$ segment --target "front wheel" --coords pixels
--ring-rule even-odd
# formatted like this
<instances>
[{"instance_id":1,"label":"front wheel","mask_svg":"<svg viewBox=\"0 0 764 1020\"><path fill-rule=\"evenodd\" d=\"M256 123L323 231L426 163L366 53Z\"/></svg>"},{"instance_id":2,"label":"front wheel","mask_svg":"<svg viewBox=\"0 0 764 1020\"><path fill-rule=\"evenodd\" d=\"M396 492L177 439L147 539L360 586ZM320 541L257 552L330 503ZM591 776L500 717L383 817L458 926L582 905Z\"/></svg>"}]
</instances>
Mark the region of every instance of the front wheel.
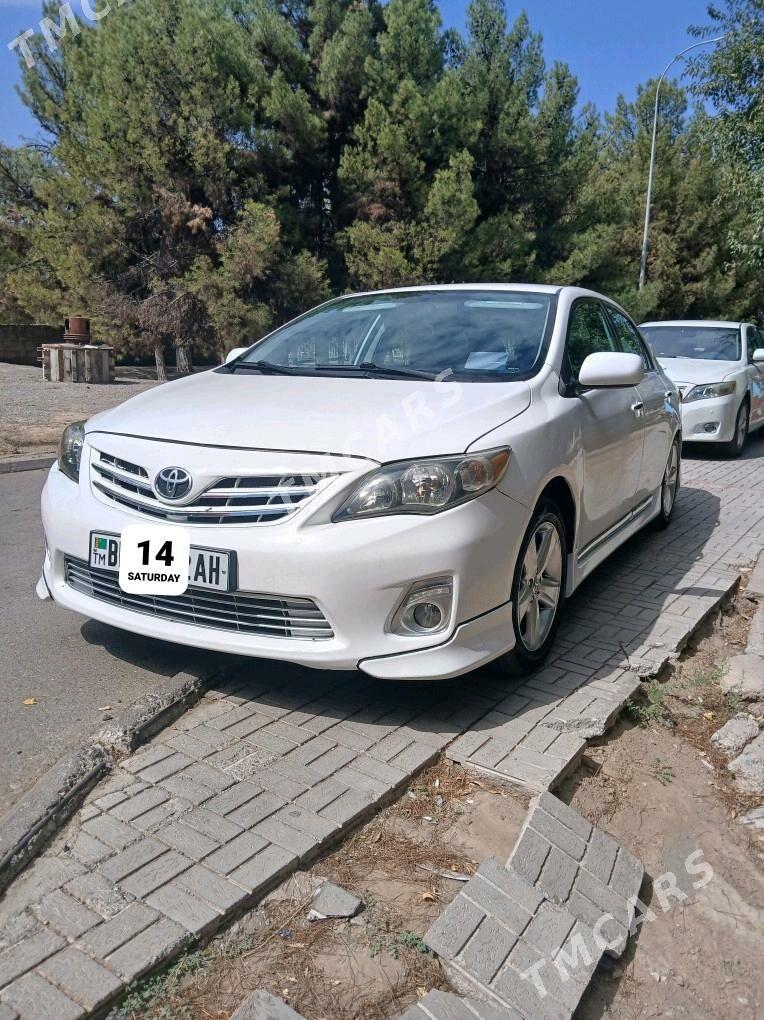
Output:
<instances>
[{"instance_id":1,"label":"front wheel","mask_svg":"<svg viewBox=\"0 0 764 1020\"><path fill-rule=\"evenodd\" d=\"M746 444L748 433L750 412L747 400L744 400L740 407L736 418L735 431L732 439L728 442L720 444L723 454L730 458L736 458L741 455Z\"/></svg>"},{"instance_id":2,"label":"front wheel","mask_svg":"<svg viewBox=\"0 0 764 1020\"><path fill-rule=\"evenodd\" d=\"M552 645L559 622L564 599L567 563L567 545L565 527L558 507L551 501L545 499L537 508L523 539L514 572L512 586L512 614L515 642L515 648L497 660L496 664L503 672L515 675L529 672L541 665Z\"/></svg>"}]
</instances>

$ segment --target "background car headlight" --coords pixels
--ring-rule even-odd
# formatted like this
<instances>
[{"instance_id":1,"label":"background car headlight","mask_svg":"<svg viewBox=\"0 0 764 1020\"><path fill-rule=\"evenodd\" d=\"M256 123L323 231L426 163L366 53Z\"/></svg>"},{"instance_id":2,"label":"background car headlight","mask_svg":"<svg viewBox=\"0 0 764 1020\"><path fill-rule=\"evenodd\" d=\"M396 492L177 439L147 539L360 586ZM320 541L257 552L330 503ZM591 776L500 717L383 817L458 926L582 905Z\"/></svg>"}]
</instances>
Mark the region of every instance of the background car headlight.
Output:
<instances>
[{"instance_id":1,"label":"background car headlight","mask_svg":"<svg viewBox=\"0 0 764 1020\"><path fill-rule=\"evenodd\" d=\"M365 478L335 514L333 521L402 513L433 514L479 496L496 486L505 473L510 457L509 447L485 452L449 457L400 462L384 466Z\"/></svg>"},{"instance_id":2,"label":"background car headlight","mask_svg":"<svg viewBox=\"0 0 764 1020\"><path fill-rule=\"evenodd\" d=\"M735 382L722 382L718 383L704 384L693 386L683 398L684 403L690 402L703 399L709 399L729 395L735 392Z\"/></svg>"},{"instance_id":3,"label":"background car headlight","mask_svg":"<svg viewBox=\"0 0 764 1020\"><path fill-rule=\"evenodd\" d=\"M79 421L67 426L62 435L59 447L58 465L61 471L74 481L78 481L81 457L85 433L84 429L85 421Z\"/></svg>"}]
</instances>

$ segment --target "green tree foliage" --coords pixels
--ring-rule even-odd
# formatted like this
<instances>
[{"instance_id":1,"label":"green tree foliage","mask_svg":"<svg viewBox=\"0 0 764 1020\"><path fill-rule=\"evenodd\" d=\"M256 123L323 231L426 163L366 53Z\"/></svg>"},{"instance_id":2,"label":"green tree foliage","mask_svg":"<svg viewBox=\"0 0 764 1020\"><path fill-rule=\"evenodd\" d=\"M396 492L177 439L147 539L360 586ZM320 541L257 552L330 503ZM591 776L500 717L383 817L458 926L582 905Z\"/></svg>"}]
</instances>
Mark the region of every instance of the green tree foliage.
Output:
<instances>
[{"instance_id":1,"label":"green tree foliage","mask_svg":"<svg viewBox=\"0 0 764 1020\"><path fill-rule=\"evenodd\" d=\"M0 151L0 317L54 319L79 310L94 318L98 336L131 351L154 351L160 373L169 347L187 368L191 349L222 352L248 342L334 292L411 283L492 280L520 280L584 284L614 295L639 317L668 315L750 316L758 308L753 265L764 226L761 139L761 17L762 0L727 0L728 11L711 15L733 31L730 43L698 68L700 87L721 109L719 117L688 109L686 93L668 82L663 95L648 287L636 291L655 82L603 118L581 101L572 69L546 60L525 14L509 22L503 0L471 0L465 38L444 29L433 0L133 0L99 21L63 25L52 51L39 33L30 42L36 65L23 68L23 97L41 125L43 144ZM47 0L44 14L58 21L58 6Z\"/></svg>"},{"instance_id":2,"label":"green tree foliage","mask_svg":"<svg viewBox=\"0 0 764 1020\"><path fill-rule=\"evenodd\" d=\"M731 245L750 265L760 267L764 262L764 100L764 0L726 0L722 5L712 4L709 9L712 26L694 31L700 37L724 35L722 42L693 61L697 94L713 103L718 112L713 120L712 136L722 159L725 183L732 197L747 212L730 235Z\"/></svg>"}]
</instances>

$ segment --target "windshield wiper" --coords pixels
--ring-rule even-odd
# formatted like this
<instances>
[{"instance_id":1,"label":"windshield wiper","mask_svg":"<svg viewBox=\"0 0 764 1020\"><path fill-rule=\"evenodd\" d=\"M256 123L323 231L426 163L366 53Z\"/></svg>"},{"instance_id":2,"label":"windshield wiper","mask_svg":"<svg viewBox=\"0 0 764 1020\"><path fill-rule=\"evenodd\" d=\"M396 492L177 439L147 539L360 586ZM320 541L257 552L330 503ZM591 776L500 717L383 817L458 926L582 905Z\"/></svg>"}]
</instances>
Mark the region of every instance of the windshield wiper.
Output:
<instances>
[{"instance_id":1,"label":"windshield wiper","mask_svg":"<svg viewBox=\"0 0 764 1020\"><path fill-rule=\"evenodd\" d=\"M295 367L279 365L265 360L260 360L253 362L234 362L230 367L230 371L234 372L240 369L257 371L266 374L303 375L312 373L313 366L305 366L309 369L307 373L301 367Z\"/></svg>"},{"instance_id":2,"label":"windshield wiper","mask_svg":"<svg viewBox=\"0 0 764 1020\"><path fill-rule=\"evenodd\" d=\"M430 380L435 380L439 377L434 373L412 369L381 365L371 362L364 362L358 365L345 365L317 364L313 367L316 371L325 372L338 372L376 376L391 376L405 378L414 378Z\"/></svg>"}]
</instances>

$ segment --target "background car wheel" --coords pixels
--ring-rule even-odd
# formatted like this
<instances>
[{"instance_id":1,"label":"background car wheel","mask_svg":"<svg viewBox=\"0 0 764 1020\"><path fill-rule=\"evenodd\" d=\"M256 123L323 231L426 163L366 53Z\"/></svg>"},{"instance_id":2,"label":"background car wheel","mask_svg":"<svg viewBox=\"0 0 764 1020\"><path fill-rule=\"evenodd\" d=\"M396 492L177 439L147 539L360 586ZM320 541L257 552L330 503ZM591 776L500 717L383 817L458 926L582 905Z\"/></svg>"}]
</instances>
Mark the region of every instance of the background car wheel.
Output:
<instances>
[{"instance_id":1,"label":"background car wheel","mask_svg":"<svg viewBox=\"0 0 764 1020\"><path fill-rule=\"evenodd\" d=\"M504 673L515 675L529 672L541 665L553 643L563 607L567 564L567 545L565 528L560 510L552 501L545 500L537 507L523 540L514 572L512 586L512 610L515 645L513 651L496 660L496 666Z\"/></svg>"},{"instance_id":2,"label":"background car wheel","mask_svg":"<svg viewBox=\"0 0 764 1020\"><path fill-rule=\"evenodd\" d=\"M740 457L746 444L748 433L750 409L747 400L743 401L738 412L735 425L735 431L732 440L721 445L722 451L727 457L733 458Z\"/></svg>"},{"instance_id":3,"label":"background car wheel","mask_svg":"<svg viewBox=\"0 0 764 1020\"><path fill-rule=\"evenodd\" d=\"M665 528L669 525L674 509L681 479L681 440L677 437L672 445L661 485L661 498L659 515L655 518L655 523L658 528Z\"/></svg>"}]
</instances>

